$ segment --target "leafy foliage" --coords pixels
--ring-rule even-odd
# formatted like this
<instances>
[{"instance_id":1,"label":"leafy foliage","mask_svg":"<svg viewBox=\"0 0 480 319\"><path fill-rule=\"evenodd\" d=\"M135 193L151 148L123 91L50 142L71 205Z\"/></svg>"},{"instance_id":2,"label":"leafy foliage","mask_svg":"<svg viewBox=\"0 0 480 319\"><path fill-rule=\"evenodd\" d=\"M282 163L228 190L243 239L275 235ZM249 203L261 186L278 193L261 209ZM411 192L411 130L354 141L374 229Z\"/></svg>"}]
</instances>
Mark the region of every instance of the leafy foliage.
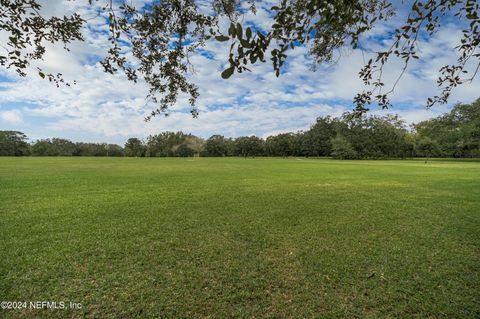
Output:
<instances>
[{"instance_id":1,"label":"leafy foliage","mask_svg":"<svg viewBox=\"0 0 480 319\"><path fill-rule=\"evenodd\" d=\"M0 131L0 156L22 156L29 155L29 146L27 142L27 137L24 133L16 131Z\"/></svg>"},{"instance_id":2,"label":"leafy foliage","mask_svg":"<svg viewBox=\"0 0 480 319\"><path fill-rule=\"evenodd\" d=\"M359 157L364 158L394 158L412 156L412 145L409 144L408 133L404 121L395 116L388 115L381 117L377 116L363 117L345 117L339 127L338 133L346 137L351 142Z\"/></svg>"},{"instance_id":3,"label":"leafy foliage","mask_svg":"<svg viewBox=\"0 0 480 319\"><path fill-rule=\"evenodd\" d=\"M422 122L415 125L417 140L417 147L423 151L427 147L424 145L436 145L434 146L428 146L433 156L452 157L480 157L480 99L477 100L471 104L458 104L449 112L437 118Z\"/></svg>"},{"instance_id":4,"label":"leafy foliage","mask_svg":"<svg viewBox=\"0 0 480 319\"><path fill-rule=\"evenodd\" d=\"M76 149L75 156L124 156L123 149L120 145L101 143L87 143L81 142L76 144Z\"/></svg>"},{"instance_id":5,"label":"leafy foliage","mask_svg":"<svg viewBox=\"0 0 480 319\"><path fill-rule=\"evenodd\" d=\"M62 43L67 51L67 44L75 40L84 40L81 32L81 28L85 20L76 13L70 16L45 18L41 12L42 7L38 0L0 0L0 30L3 36L8 39L4 44L0 43L4 51L0 55L0 66L14 69L19 76L26 76L27 68L32 61L43 59L46 51L45 43ZM38 75L42 78L47 78L50 82L55 82L57 86L64 81L61 74L57 74L45 73L42 69L38 69Z\"/></svg>"},{"instance_id":6,"label":"leafy foliage","mask_svg":"<svg viewBox=\"0 0 480 319\"><path fill-rule=\"evenodd\" d=\"M36 141L36 143L32 145L31 149L32 155L41 156L69 156L76 155L77 151L77 146L72 142L68 140L59 138L53 138L51 139L45 139Z\"/></svg>"},{"instance_id":7,"label":"leafy foliage","mask_svg":"<svg viewBox=\"0 0 480 319\"><path fill-rule=\"evenodd\" d=\"M357 106L357 112L366 112L365 104L370 104L372 99L378 101L382 107L387 108L390 104L388 96L394 90L396 85L406 70L410 61L414 59L420 59L417 53L418 39L431 37L440 30L442 23L442 18L449 14L453 14L458 20L467 22L469 27L463 30L463 37L455 48L458 52L458 58L455 64L443 66L439 71L440 75L437 82L442 91L441 95L428 98L427 106L430 107L437 103L446 104L452 90L457 86L474 79L480 67L480 54L477 50L480 44L479 19L480 4L475 0L433 0L421 1L415 0L412 5L411 10L406 22L402 27L395 30L394 41L387 51L377 52L375 60L371 59L360 72L361 77L366 85L372 86L371 90L358 94L355 99ZM386 85L383 81L383 68L391 56L395 56L403 61L404 66L393 87L386 92L382 92L382 88ZM471 60L475 66L473 70L468 71L467 64ZM470 72L469 78L464 76Z\"/></svg>"},{"instance_id":8,"label":"leafy foliage","mask_svg":"<svg viewBox=\"0 0 480 319\"><path fill-rule=\"evenodd\" d=\"M415 150L418 156L425 157L427 158L432 157L439 156L440 152L438 143L428 137L421 137L416 140L415 145Z\"/></svg>"},{"instance_id":9,"label":"leafy foliage","mask_svg":"<svg viewBox=\"0 0 480 319\"><path fill-rule=\"evenodd\" d=\"M316 156L327 156L331 154L332 150L331 139L335 137L336 132L341 124L339 120L328 116L326 117L320 117L316 119L316 123L305 133L304 140L304 144L307 155Z\"/></svg>"},{"instance_id":10,"label":"leafy foliage","mask_svg":"<svg viewBox=\"0 0 480 319\"><path fill-rule=\"evenodd\" d=\"M341 159L367 159L419 157L457 157L461 158L480 157L480 99L470 104L459 104L450 112L433 119L421 122L413 126L414 132L408 131L405 122L396 115L352 117L348 115L336 118L330 117L319 117L309 130L272 135L264 139L254 136L246 136L235 138L227 138L221 135L213 135L205 141L199 137L181 132L165 132L149 136L146 144L137 138L128 138L124 148L114 144L77 143L57 138L40 140L31 145L26 142L27 138L24 133L12 131L0 131L0 155L19 156L23 155L58 156L112 156L147 157L230 156L280 156L284 157L293 156L331 156Z\"/></svg>"},{"instance_id":11,"label":"leafy foliage","mask_svg":"<svg viewBox=\"0 0 480 319\"><path fill-rule=\"evenodd\" d=\"M219 135L213 135L206 141L205 146L205 151L207 156L224 156L231 155L229 151L229 144L232 142L224 137L225 136Z\"/></svg>"},{"instance_id":12,"label":"leafy foliage","mask_svg":"<svg viewBox=\"0 0 480 319\"><path fill-rule=\"evenodd\" d=\"M264 62L269 49L274 71L278 77L289 51L300 45L310 44L310 51L316 64L331 61L335 51L341 47L348 46L354 49L359 45L360 37L377 23L396 14L389 1L362 0L356 1L320 1L316 0L298 1L283 0L280 7L272 7L275 17L271 30L264 33L258 31L252 38L243 33L241 24L232 22L229 31L229 35L233 43L230 50L229 66L224 72L230 76L236 69L239 73L248 70L248 64L254 64L258 61ZM441 29L443 16L452 15L460 21L466 21L468 26L463 31L463 37L455 48L458 52L458 59L454 65L446 65L439 70L440 74L437 83L442 89L442 94L428 99L427 106L432 106L436 103L447 103L452 90L459 85L474 79L480 66L480 54L478 48L480 44L479 17L480 5L474 0L431 0L421 1L415 0L412 4L410 13L405 24L395 30L392 45L387 50L376 53L376 57L369 60L360 72L361 79L370 89L356 95L354 101L356 105L355 114L360 115L368 111L367 105L375 101L384 109L390 106L389 96L405 72L412 59L419 59L417 48L419 38L430 38ZM394 85L384 92L383 70L391 55L401 59L404 65ZM467 70L468 61L473 61L474 66L473 70ZM466 78L461 78L469 72L470 76Z\"/></svg>"},{"instance_id":13,"label":"leafy foliage","mask_svg":"<svg viewBox=\"0 0 480 319\"><path fill-rule=\"evenodd\" d=\"M167 131L159 134L149 136L146 143L147 149L147 156L154 157L161 157L180 156L184 157L196 155L198 156L203 150L204 146L203 140L190 134L185 134L182 132L171 132Z\"/></svg>"},{"instance_id":14,"label":"leafy foliage","mask_svg":"<svg viewBox=\"0 0 480 319\"><path fill-rule=\"evenodd\" d=\"M129 138L126 143L124 147L125 153L126 156L133 157L144 157L146 152L146 147L142 141L140 139L136 138Z\"/></svg>"},{"instance_id":15,"label":"leafy foliage","mask_svg":"<svg viewBox=\"0 0 480 319\"><path fill-rule=\"evenodd\" d=\"M31 154L35 156L115 156L124 156L124 151L122 147L116 144L98 143L83 143L85 142L74 143L70 140L59 138L53 138L51 139L44 139L38 140L30 146Z\"/></svg>"},{"instance_id":16,"label":"leafy foliage","mask_svg":"<svg viewBox=\"0 0 480 319\"><path fill-rule=\"evenodd\" d=\"M344 137L340 135L337 136L331 140L332 148L332 155L334 158L341 159L354 159L358 158L358 154L352 146L350 142Z\"/></svg>"},{"instance_id":17,"label":"leafy foliage","mask_svg":"<svg viewBox=\"0 0 480 319\"><path fill-rule=\"evenodd\" d=\"M281 156L285 157L295 155L295 134L291 133L283 133L285 134L280 134L273 136L269 136L266 140L265 145L266 153L270 155L277 156Z\"/></svg>"},{"instance_id":18,"label":"leafy foliage","mask_svg":"<svg viewBox=\"0 0 480 319\"><path fill-rule=\"evenodd\" d=\"M231 43L227 67L220 75L226 79L237 73L249 71L250 65L271 60L275 74L279 76L290 51L299 46L309 46L315 65L332 60L337 50L344 47L357 48L363 35L378 23L394 15L395 11L390 1L384 0L329 1L311 0L298 1L282 0L270 10L273 17L273 24L268 30L262 30L242 23L242 15L248 10L256 12L256 0L249 0L246 7L237 0L215 0L207 1L213 10L204 10L205 2L190 0L164 0L153 2L146 7L138 8L126 3L118 5L113 1L106 1L101 8L107 19L111 45L102 64L106 73L124 72L129 80L136 81L141 76L151 88L147 99L159 105L145 119L168 112L182 93L188 95L192 114L195 118L199 113L194 104L199 95L198 87L189 80L189 74L194 73L194 66L188 58L211 40ZM467 25L457 47L458 59L455 63L441 67L438 83L442 90L441 95L430 98L427 104L446 103L453 89L457 86L474 79L480 66L479 4L474 0L414 0L407 21L394 32L392 46L367 62L359 74L368 89L355 96L356 114L360 115L368 111L367 105L375 101L385 108L390 105L389 96L412 60L420 58L417 53L418 39L431 37L441 29L444 16L453 16ZM68 51L67 44L75 40L83 40L81 28L89 22L77 14L66 17L42 17L42 7L38 0L0 0L0 30L7 40L3 47L6 53L0 55L0 65L15 69L19 75L24 76L31 61L42 59L45 53L45 43L62 43ZM391 90L384 91L383 68L392 57L400 58L405 64ZM54 75L38 69L39 76L59 84L63 79L61 74ZM219 20L223 17L231 21L228 31L219 29ZM474 64L474 69L469 71L467 66Z\"/></svg>"},{"instance_id":19,"label":"leafy foliage","mask_svg":"<svg viewBox=\"0 0 480 319\"><path fill-rule=\"evenodd\" d=\"M259 156L264 155L264 141L256 136L243 136L245 137L240 137L235 140L235 155L246 157L249 156Z\"/></svg>"}]
</instances>

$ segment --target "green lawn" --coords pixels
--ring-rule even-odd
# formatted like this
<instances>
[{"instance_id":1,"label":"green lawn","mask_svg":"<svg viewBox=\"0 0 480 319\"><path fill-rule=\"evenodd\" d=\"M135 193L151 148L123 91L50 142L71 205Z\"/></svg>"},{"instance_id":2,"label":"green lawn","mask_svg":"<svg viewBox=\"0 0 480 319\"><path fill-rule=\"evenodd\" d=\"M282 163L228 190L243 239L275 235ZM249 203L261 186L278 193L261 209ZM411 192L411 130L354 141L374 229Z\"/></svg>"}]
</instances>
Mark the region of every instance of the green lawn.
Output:
<instances>
[{"instance_id":1,"label":"green lawn","mask_svg":"<svg viewBox=\"0 0 480 319\"><path fill-rule=\"evenodd\" d=\"M200 318L264 318L414 318L480 318L480 162L454 161L339 161L320 159L252 159L48 158L0 158L0 301L60 301L82 303L82 310L0 310L0 318Z\"/></svg>"}]
</instances>

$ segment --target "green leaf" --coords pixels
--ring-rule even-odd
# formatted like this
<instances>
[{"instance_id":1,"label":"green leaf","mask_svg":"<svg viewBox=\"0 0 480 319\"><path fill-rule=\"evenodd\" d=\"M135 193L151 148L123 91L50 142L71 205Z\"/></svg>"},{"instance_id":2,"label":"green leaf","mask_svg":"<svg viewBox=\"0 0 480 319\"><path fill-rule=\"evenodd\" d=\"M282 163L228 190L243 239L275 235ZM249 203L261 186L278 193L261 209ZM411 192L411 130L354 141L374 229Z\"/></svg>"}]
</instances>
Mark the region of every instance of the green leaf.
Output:
<instances>
[{"instance_id":1,"label":"green leaf","mask_svg":"<svg viewBox=\"0 0 480 319\"><path fill-rule=\"evenodd\" d=\"M45 74L43 72L39 71L39 75L43 80L45 78Z\"/></svg>"},{"instance_id":2,"label":"green leaf","mask_svg":"<svg viewBox=\"0 0 480 319\"><path fill-rule=\"evenodd\" d=\"M221 77L224 79L228 79L229 78L233 75L234 71L235 68L232 66L226 69L221 73Z\"/></svg>"},{"instance_id":3,"label":"green leaf","mask_svg":"<svg viewBox=\"0 0 480 319\"><path fill-rule=\"evenodd\" d=\"M237 36L240 40L243 36L243 32L242 25L239 23L237 23L236 32L237 30Z\"/></svg>"},{"instance_id":4,"label":"green leaf","mask_svg":"<svg viewBox=\"0 0 480 319\"><path fill-rule=\"evenodd\" d=\"M216 36L215 38L217 41L224 42L229 40L230 38L228 36L222 35L218 35L220 36Z\"/></svg>"},{"instance_id":5,"label":"green leaf","mask_svg":"<svg viewBox=\"0 0 480 319\"><path fill-rule=\"evenodd\" d=\"M235 36L236 32L235 25L236 24L232 23L231 24L228 31L230 36L236 37Z\"/></svg>"},{"instance_id":6,"label":"green leaf","mask_svg":"<svg viewBox=\"0 0 480 319\"><path fill-rule=\"evenodd\" d=\"M252 35L252 31L250 27L249 26L246 30L246 35L248 39L250 39Z\"/></svg>"},{"instance_id":7,"label":"green leaf","mask_svg":"<svg viewBox=\"0 0 480 319\"><path fill-rule=\"evenodd\" d=\"M242 46L246 48L250 48L250 44L247 40L241 39L240 42Z\"/></svg>"}]
</instances>

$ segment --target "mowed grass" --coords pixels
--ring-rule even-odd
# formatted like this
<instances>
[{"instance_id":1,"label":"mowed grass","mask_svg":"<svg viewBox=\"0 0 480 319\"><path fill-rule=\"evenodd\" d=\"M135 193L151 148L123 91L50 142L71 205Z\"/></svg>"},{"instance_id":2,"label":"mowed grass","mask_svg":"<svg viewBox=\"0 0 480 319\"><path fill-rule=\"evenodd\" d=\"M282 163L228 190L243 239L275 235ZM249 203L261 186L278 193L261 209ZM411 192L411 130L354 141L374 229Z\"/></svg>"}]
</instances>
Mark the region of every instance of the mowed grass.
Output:
<instances>
[{"instance_id":1,"label":"mowed grass","mask_svg":"<svg viewBox=\"0 0 480 319\"><path fill-rule=\"evenodd\" d=\"M245 318L480 318L480 162L453 161L339 161L320 159L268 159L210 158L190 159L126 158L0 158L0 301L60 301L82 303L82 310L0 310L0 318L223 318L228 317Z\"/></svg>"}]
</instances>

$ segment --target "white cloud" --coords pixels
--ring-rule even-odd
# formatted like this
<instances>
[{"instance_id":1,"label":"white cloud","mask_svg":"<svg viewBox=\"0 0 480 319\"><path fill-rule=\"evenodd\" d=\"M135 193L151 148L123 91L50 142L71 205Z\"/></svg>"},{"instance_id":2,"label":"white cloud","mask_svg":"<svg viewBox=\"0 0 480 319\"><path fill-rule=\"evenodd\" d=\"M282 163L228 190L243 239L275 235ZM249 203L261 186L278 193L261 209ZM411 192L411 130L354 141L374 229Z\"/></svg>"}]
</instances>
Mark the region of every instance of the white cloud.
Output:
<instances>
[{"instance_id":1,"label":"white cloud","mask_svg":"<svg viewBox=\"0 0 480 319\"><path fill-rule=\"evenodd\" d=\"M180 98L170 117L155 118L146 124L142 119L156 106L146 103L147 86L141 82L135 85L121 75L106 75L99 64L92 61L92 57L103 55L108 47L107 35L97 30L104 30L103 18L96 15L94 8L79 2L55 3L46 1L48 14L60 14L76 12L92 18L89 22L92 26L84 30L86 42L72 43L70 53L57 46L49 46L45 60L38 65L51 72L62 72L68 81L77 80L77 85L59 88L35 76L19 79L10 71L0 70L0 74L12 78L14 82L0 82L0 105L23 102L29 105L17 110L1 112L2 120L23 125L26 129L40 121L47 127L42 133L54 136L70 137L74 136L88 141L90 135L107 141L132 136L144 137L165 130L181 130L205 137L215 133L231 136L256 134L264 137L269 134L309 128L317 116L338 115L353 108L351 101L355 94L364 88L357 74L372 50L388 44L387 39L375 43L367 39L365 51L344 52L338 64L320 67L316 73L311 71L307 48L297 48L290 52L288 64L281 77L276 78L269 62L252 67L252 73L235 74L230 80L221 80L220 74L228 57L229 43L209 42L204 49L212 58L199 54L192 57L191 61L197 68L192 80L199 86L201 95L197 103L201 112L199 119L193 119L188 112L190 108L185 97ZM393 107L391 111L398 113L409 122L416 122L435 116L449 109L441 106L427 111L423 106L427 97L437 93L434 80L441 65L455 60L455 52L451 50L461 30L459 26L449 25L443 31L431 39L420 43L420 54L427 59L411 66L392 96ZM271 23L267 10L275 1L263 1L258 8L257 15L245 15L244 22L267 28ZM479 78L474 83L462 86L455 91L452 102L462 101L469 102L478 97ZM385 73L387 84L393 84L400 68L399 60L392 63ZM376 38L391 26L383 24L369 34ZM22 111L29 114L29 121L23 120ZM384 114L382 110L374 110L374 114ZM142 1L134 1L139 7Z\"/></svg>"},{"instance_id":2,"label":"white cloud","mask_svg":"<svg viewBox=\"0 0 480 319\"><path fill-rule=\"evenodd\" d=\"M4 122L8 124L14 125L18 125L23 123L23 116L20 110L7 110L5 111L0 111L0 119Z\"/></svg>"}]
</instances>

